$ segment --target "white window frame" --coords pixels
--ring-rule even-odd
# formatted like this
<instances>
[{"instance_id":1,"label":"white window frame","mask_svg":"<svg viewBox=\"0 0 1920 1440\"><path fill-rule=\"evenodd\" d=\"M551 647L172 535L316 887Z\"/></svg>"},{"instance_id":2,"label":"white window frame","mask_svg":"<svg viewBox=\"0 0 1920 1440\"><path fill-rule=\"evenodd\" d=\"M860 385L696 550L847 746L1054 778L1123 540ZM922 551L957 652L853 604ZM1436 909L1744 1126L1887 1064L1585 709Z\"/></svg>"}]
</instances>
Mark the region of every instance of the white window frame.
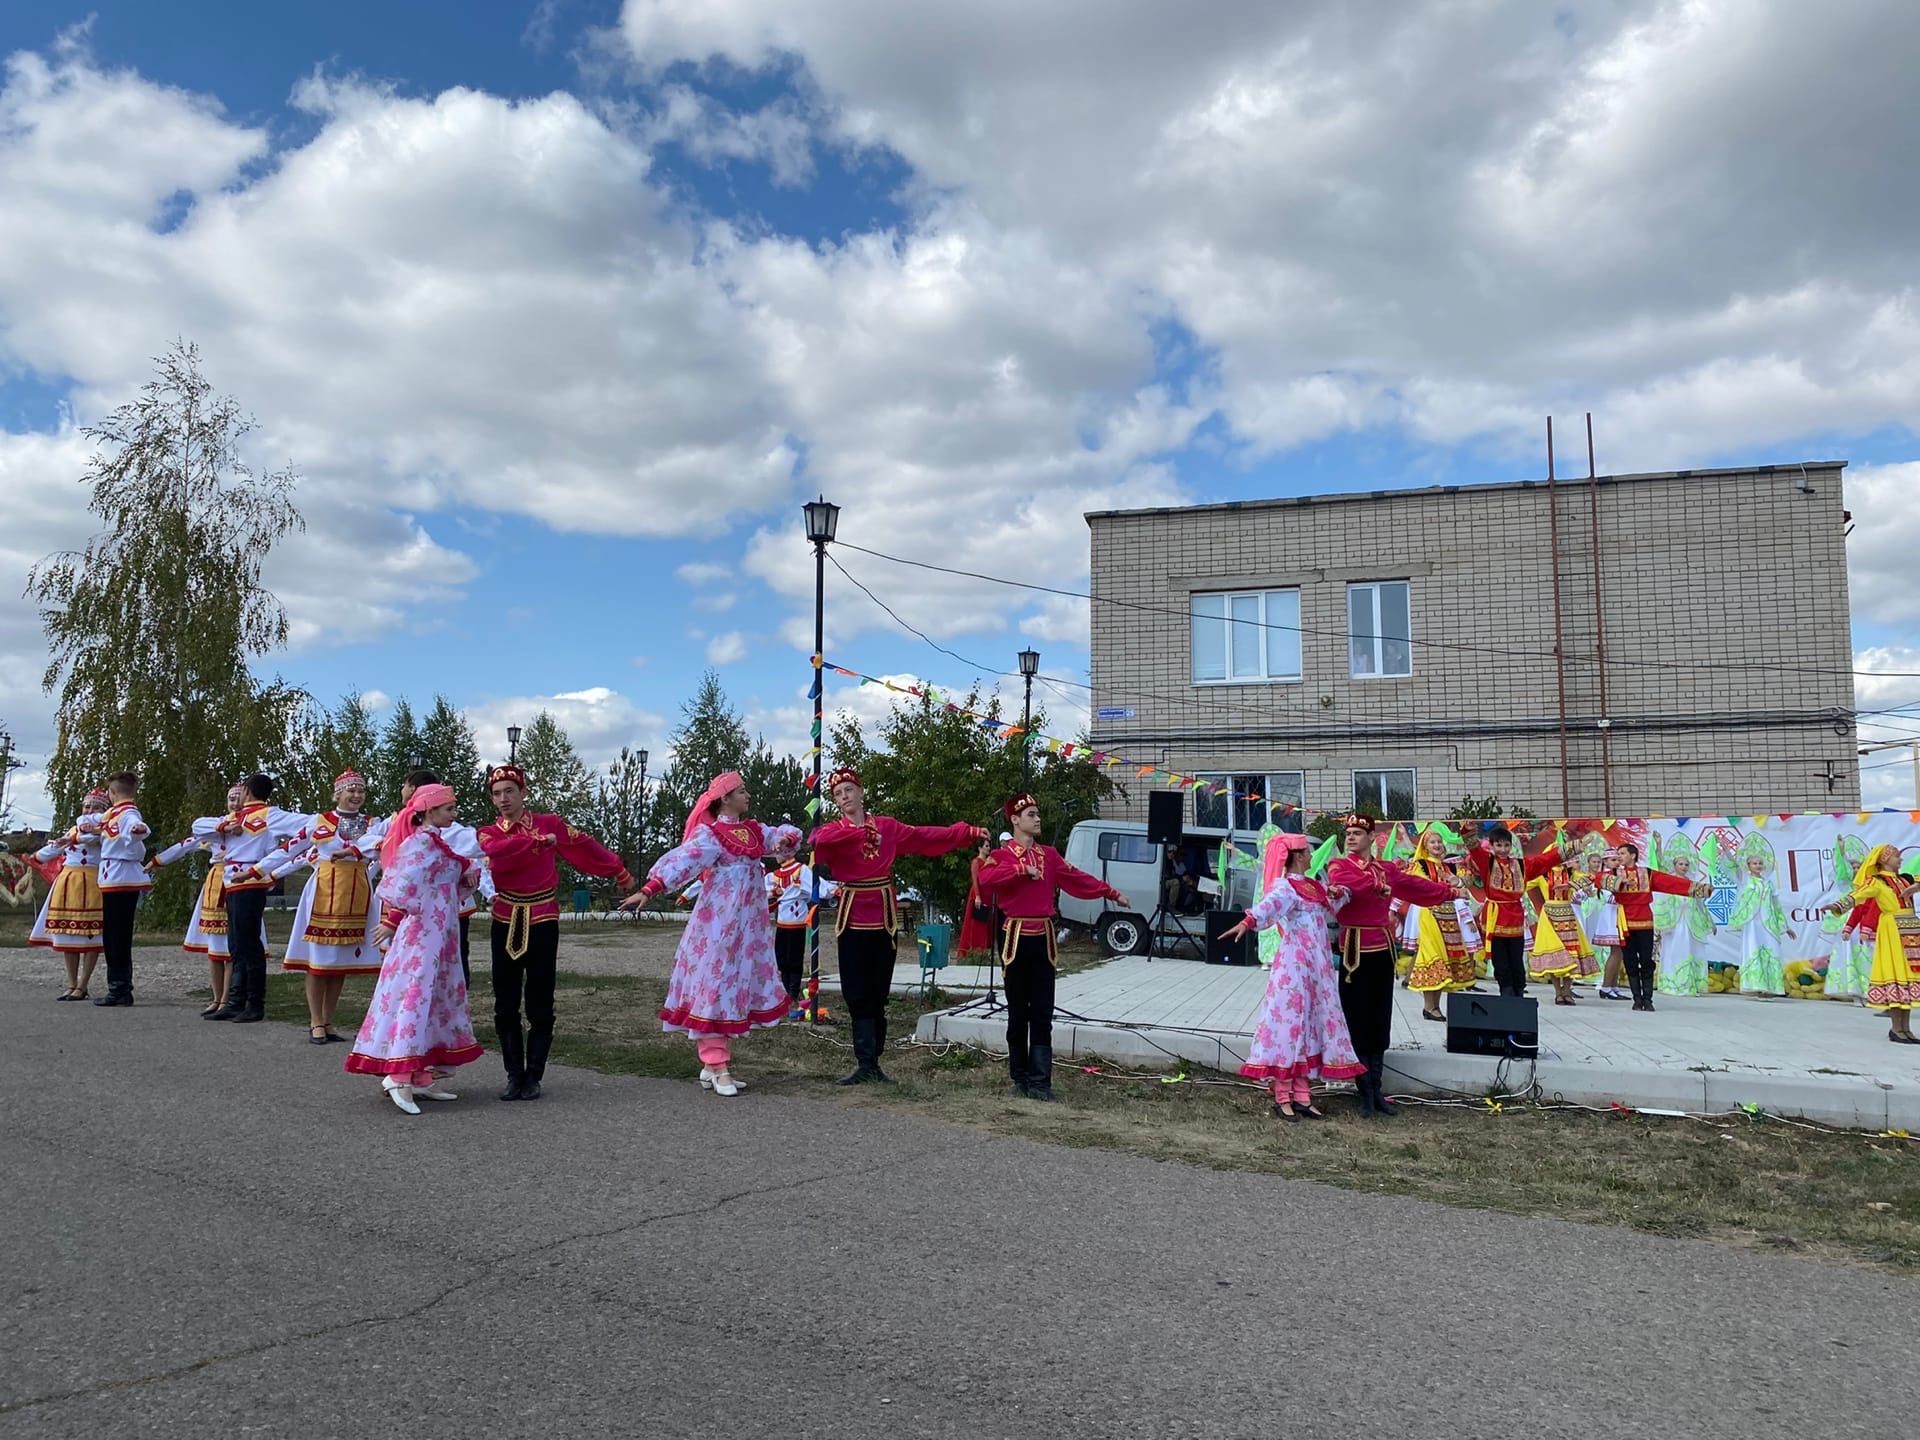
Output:
<instances>
[{"instance_id":1,"label":"white window frame","mask_svg":"<svg viewBox=\"0 0 1920 1440\"><path fill-rule=\"evenodd\" d=\"M1247 772L1216 772L1196 774L1195 779L1208 787L1225 783L1230 788L1227 796L1214 798L1227 805L1229 825L1225 828L1201 825L1199 816L1201 793L1196 786L1194 793L1193 827L1197 833L1251 836L1257 835L1259 827L1243 828L1234 823L1239 819L1239 805L1247 802L1248 793L1234 782L1247 777ZM1268 816L1272 819L1271 800L1275 779L1286 778L1294 782L1301 799L1296 804L1296 811L1304 810L1305 772L1301 770L1270 771L1261 777L1263 787L1259 792L1263 802L1269 804ZM1296 818L1303 832L1305 819L1297 813Z\"/></svg>"},{"instance_id":2,"label":"white window frame","mask_svg":"<svg viewBox=\"0 0 1920 1440\"><path fill-rule=\"evenodd\" d=\"M1193 686L1289 684L1300 683L1304 677L1304 649L1301 630L1303 601L1300 587L1278 587L1269 589L1191 592L1189 600L1189 678ZM1218 678L1201 678L1193 674L1193 626L1199 618L1192 609L1197 601L1217 598L1223 602L1223 614L1217 621L1225 627L1225 675ZM1260 596L1261 673L1255 677L1234 675L1232 599L1247 596ZM1274 637L1292 631L1296 665L1291 673L1272 673L1271 650ZM1290 624L1275 622L1270 615L1272 597L1292 596L1294 615Z\"/></svg>"},{"instance_id":3,"label":"white window frame","mask_svg":"<svg viewBox=\"0 0 1920 1440\"><path fill-rule=\"evenodd\" d=\"M1404 816L1379 815L1379 819L1399 821L1416 819L1418 811L1418 767L1406 766L1380 766L1352 770L1350 774L1350 790L1355 811L1361 809L1362 799L1358 793L1359 776L1364 775L1384 777L1395 774L1403 774L1409 777L1409 787L1412 793L1412 813ZM1383 779L1379 789L1377 809L1384 811L1388 808L1386 801L1387 788Z\"/></svg>"},{"instance_id":4,"label":"white window frame","mask_svg":"<svg viewBox=\"0 0 1920 1440\"><path fill-rule=\"evenodd\" d=\"M1413 672L1413 614L1411 581L1402 579L1349 582L1347 588L1347 611L1349 634L1349 678L1359 681L1391 680L1412 678ZM1386 639L1381 632L1381 589L1391 585L1402 586L1407 592L1408 635L1407 640L1407 669L1403 672L1387 673L1384 668L1384 660ZM1354 635L1352 617L1353 596L1358 592L1366 592L1371 596L1372 632L1364 637ZM1370 674L1354 669L1353 644L1360 637L1370 641L1375 668Z\"/></svg>"}]
</instances>

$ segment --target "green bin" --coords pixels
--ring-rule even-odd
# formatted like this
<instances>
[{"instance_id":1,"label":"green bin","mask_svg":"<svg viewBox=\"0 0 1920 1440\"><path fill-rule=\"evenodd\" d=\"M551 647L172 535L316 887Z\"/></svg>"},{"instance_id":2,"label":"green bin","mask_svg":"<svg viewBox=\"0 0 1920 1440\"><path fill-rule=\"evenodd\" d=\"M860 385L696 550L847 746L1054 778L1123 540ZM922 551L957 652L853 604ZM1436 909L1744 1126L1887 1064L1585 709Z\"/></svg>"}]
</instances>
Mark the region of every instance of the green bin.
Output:
<instances>
[{"instance_id":1,"label":"green bin","mask_svg":"<svg viewBox=\"0 0 1920 1440\"><path fill-rule=\"evenodd\" d=\"M921 969L926 970L938 970L947 968L950 963L952 940L952 926L946 923L921 923L916 928Z\"/></svg>"}]
</instances>

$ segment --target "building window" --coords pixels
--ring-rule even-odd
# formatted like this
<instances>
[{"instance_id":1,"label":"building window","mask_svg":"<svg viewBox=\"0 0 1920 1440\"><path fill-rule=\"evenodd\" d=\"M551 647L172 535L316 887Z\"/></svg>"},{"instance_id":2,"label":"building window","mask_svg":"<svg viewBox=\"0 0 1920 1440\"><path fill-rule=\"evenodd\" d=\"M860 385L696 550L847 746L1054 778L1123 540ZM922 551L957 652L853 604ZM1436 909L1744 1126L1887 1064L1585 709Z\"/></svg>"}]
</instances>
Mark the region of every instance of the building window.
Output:
<instances>
[{"instance_id":1,"label":"building window","mask_svg":"<svg viewBox=\"0 0 1920 1440\"><path fill-rule=\"evenodd\" d=\"M1353 678L1390 678L1411 676L1410 584L1404 580L1349 585L1348 593L1350 638L1350 672Z\"/></svg>"},{"instance_id":2,"label":"building window","mask_svg":"<svg viewBox=\"0 0 1920 1440\"><path fill-rule=\"evenodd\" d=\"M1413 820L1415 816L1415 771L1411 769L1357 770L1353 772L1353 792L1354 808L1384 820Z\"/></svg>"},{"instance_id":3,"label":"building window","mask_svg":"<svg viewBox=\"0 0 1920 1440\"><path fill-rule=\"evenodd\" d=\"M1198 593L1191 597L1191 675L1194 684L1249 683L1301 679L1300 592L1292 590Z\"/></svg>"},{"instance_id":4,"label":"building window","mask_svg":"<svg viewBox=\"0 0 1920 1440\"><path fill-rule=\"evenodd\" d=\"M1283 832L1302 833L1304 828L1304 773L1296 771L1270 774L1204 774L1196 776L1205 788L1194 789L1194 829L1255 835L1270 821ZM1228 785L1229 794L1219 794L1209 787Z\"/></svg>"}]
</instances>

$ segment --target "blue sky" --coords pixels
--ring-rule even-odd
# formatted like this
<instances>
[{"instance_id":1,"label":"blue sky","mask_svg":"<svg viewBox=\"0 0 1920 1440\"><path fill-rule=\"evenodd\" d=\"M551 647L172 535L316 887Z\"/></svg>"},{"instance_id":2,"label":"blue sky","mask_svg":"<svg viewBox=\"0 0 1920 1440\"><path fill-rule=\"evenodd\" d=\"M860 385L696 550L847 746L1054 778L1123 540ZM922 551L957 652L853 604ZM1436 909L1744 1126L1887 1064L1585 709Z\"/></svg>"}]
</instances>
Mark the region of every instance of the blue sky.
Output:
<instances>
[{"instance_id":1,"label":"blue sky","mask_svg":"<svg viewBox=\"0 0 1920 1440\"><path fill-rule=\"evenodd\" d=\"M681 701L716 662L728 690L771 737L797 739L808 611L798 504L819 489L846 506L843 538L1074 588L1085 584L1084 508L1537 477L1540 414L1595 411L1602 471L1846 457L1877 503L1916 483L1912 230L1869 179L1792 171L1790 147L1754 144L1784 120L1741 99L1782 76L1860 65L1872 22L1808 34L1791 6L1763 7L1730 58L1714 21L1660 4L1510 5L1454 26L1407 7L1394 53L1412 67L1497 69L1512 81L1477 97L1407 96L1377 45L1323 19L1224 3L1193 24L1167 11L1066 4L1043 22L1003 0L909 18L870 3L43 4L0 11L0 177L24 197L11 245L0 227L0 477L10 486L79 454L67 424L123 399L175 334L201 344L211 374L260 418L264 457L306 474L311 533L277 574L300 637L279 668L320 696L440 692L466 706L494 749L506 721L553 702L594 760L624 741L659 747ZM1046 672L1085 679L1085 627L1069 610L842 560L915 623L955 650L1010 669L1027 642ZM1867 669L1909 664L1914 612L1895 595L1916 526L1887 504L1856 567L1856 646ZM832 658L963 686L975 673L837 592ZM0 614L0 711L30 753L50 737L30 614ZM1818 215L1793 247L1748 237L1739 216L1753 194ZM48 500L9 548L9 566L73 538L77 517ZM1915 129L1911 101L1877 113L1875 139L1894 166ZM1847 90L1830 114L1796 124L1850 136ZM1662 58L1696 57L1680 84Z\"/></svg>"}]
</instances>

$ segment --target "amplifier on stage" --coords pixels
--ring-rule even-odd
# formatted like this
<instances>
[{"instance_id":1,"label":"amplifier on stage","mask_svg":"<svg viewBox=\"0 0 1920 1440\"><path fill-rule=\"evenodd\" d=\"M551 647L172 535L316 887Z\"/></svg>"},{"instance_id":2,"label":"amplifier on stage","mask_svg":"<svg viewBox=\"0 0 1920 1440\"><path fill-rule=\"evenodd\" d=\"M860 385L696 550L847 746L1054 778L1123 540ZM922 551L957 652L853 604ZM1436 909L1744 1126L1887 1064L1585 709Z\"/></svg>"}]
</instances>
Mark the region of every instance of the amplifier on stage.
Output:
<instances>
[{"instance_id":1,"label":"amplifier on stage","mask_svg":"<svg viewBox=\"0 0 1920 1440\"><path fill-rule=\"evenodd\" d=\"M1254 966L1259 963L1256 932L1251 931L1236 941L1229 942L1223 938L1224 932L1236 925L1244 918L1244 912L1236 909L1217 909L1206 912L1206 959L1211 964Z\"/></svg>"},{"instance_id":2,"label":"amplifier on stage","mask_svg":"<svg viewBox=\"0 0 1920 1440\"><path fill-rule=\"evenodd\" d=\"M1538 1053L1538 1002L1534 998L1453 993L1447 996L1447 1024L1446 1049L1451 1053L1530 1057Z\"/></svg>"}]
</instances>

